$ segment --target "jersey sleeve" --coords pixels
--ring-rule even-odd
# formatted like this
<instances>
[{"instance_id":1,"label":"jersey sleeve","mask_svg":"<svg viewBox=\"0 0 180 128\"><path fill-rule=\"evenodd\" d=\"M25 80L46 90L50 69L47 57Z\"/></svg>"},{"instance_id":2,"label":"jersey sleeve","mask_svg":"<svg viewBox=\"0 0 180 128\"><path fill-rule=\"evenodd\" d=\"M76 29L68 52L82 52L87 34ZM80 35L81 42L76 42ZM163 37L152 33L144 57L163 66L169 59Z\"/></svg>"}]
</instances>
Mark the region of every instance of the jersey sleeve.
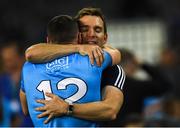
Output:
<instances>
[{"instance_id":1,"label":"jersey sleeve","mask_svg":"<svg viewBox=\"0 0 180 128\"><path fill-rule=\"evenodd\" d=\"M108 66L112 66L112 60L111 56L108 52L104 51L104 63L103 61L101 68L102 66L102 70L106 69Z\"/></svg>"},{"instance_id":2,"label":"jersey sleeve","mask_svg":"<svg viewBox=\"0 0 180 128\"><path fill-rule=\"evenodd\" d=\"M111 85L109 86L114 86L123 91L123 87L125 80L125 75L124 71L121 66L117 65L115 65L110 67L109 67L104 70L102 76L101 82L101 86L102 88L108 85L108 86Z\"/></svg>"}]
</instances>

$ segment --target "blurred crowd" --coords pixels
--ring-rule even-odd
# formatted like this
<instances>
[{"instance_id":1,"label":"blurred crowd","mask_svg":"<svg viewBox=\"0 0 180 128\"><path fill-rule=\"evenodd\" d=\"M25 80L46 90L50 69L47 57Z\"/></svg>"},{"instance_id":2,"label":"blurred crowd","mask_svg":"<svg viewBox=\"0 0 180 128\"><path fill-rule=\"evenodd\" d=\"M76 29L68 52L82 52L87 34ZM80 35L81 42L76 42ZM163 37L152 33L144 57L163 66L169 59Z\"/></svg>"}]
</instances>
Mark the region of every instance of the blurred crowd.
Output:
<instances>
[{"instance_id":1,"label":"blurred crowd","mask_svg":"<svg viewBox=\"0 0 180 128\"><path fill-rule=\"evenodd\" d=\"M1 61L0 84L0 99L1 103L0 110L0 126L12 127L13 126L17 127L20 126L33 126L29 117L25 117L22 112L20 104L19 95L20 81L21 73L21 69L24 62L24 51L23 47L21 47L19 42L16 40L9 40L3 45L1 45Z\"/></svg>"},{"instance_id":2,"label":"blurred crowd","mask_svg":"<svg viewBox=\"0 0 180 128\"><path fill-rule=\"evenodd\" d=\"M120 49L122 56L122 60L120 64L123 68L126 74L126 79L124 87L124 97L125 97L123 106L119 114L117 119L112 122L107 122L106 126L122 126L127 127L131 126L136 127L154 127L169 126L167 127L174 126L172 127L180 126L180 85L180 78L179 80L180 72L180 61L179 54L180 50L178 46L174 47L167 47L163 49L161 55L159 63L155 65L150 64L140 61L136 55L132 52L126 49Z\"/></svg>"}]
</instances>

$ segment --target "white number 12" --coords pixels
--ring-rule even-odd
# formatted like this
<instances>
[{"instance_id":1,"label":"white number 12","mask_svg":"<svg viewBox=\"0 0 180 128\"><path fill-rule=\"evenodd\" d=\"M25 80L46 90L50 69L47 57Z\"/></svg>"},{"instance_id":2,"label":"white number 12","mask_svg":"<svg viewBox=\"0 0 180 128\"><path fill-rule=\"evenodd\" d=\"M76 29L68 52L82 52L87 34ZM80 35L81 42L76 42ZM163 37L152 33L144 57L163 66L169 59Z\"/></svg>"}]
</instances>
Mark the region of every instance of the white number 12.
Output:
<instances>
[{"instance_id":1,"label":"white number 12","mask_svg":"<svg viewBox=\"0 0 180 128\"><path fill-rule=\"evenodd\" d=\"M65 99L65 101L69 102L73 102L77 101L83 97L86 93L87 91L87 87L86 83L82 80L77 78L68 78L64 79L58 82L57 87L58 90L63 90L68 88L66 87L70 84L74 84L73 85L77 86L78 90L77 88L78 91L71 96ZM41 81L37 88L37 90L38 90L44 94L46 100L50 100L51 98L46 96L45 94L46 92L51 93L52 93L51 85L50 80L44 80L46 81Z\"/></svg>"}]
</instances>

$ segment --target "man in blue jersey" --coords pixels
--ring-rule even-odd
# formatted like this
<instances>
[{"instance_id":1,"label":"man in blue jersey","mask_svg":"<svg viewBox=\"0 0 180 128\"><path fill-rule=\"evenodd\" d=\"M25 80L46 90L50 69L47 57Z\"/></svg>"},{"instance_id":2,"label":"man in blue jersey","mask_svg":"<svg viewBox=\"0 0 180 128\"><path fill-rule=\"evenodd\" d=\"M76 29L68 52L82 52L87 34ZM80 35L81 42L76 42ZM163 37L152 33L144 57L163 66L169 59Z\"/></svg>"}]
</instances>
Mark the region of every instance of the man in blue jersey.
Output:
<instances>
[{"instance_id":1,"label":"man in blue jersey","mask_svg":"<svg viewBox=\"0 0 180 128\"><path fill-rule=\"evenodd\" d=\"M26 52L26 59L33 62L46 62L54 58L71 53L77 52L81 53L86 54L90 57L92 63L94 58L99 66L102 61L101 54L97 45L101 46L106 43L107 39L107 33L105 21L103 16L101 12L95 8L84 8L78 12L77 18L79 22L81 32L83 36L83 43L86 43L86 45L55 45L39 44L31 46ZM125 78L124 72L122 68L116 65L111 67L110 67L103 72L102 82L101 83L101 88L105 91L102 91L102 101L83 104L74 104L72 116L78 117L84 119L95 121L110 120L115 119L122 104L123 100L123 95L122 91ZM42 112L43 110L42 114L38 115L39 118L44 117L48 117L45 123L46 123L53 117L62 116L62 111L57 107L64 104L60 98L52 94L46 94L52 97L52 101L37 100L45 105L43 107L35 109ZM121 58L115 55L117 50L113 49L106 46L106 49L110 49L109 50L113 59L113 64L117 60ZM87 43L92 44L87 46ZM95 91L94 93L96 93L96 89Z\"/></svg>"},{"instance_id":2,"label":"man in blue jersey","mask_svg":"<svg viewBox=\"0 0 180 128\"><path fill-rule=\"evenodd\" d=\"M96 123L91 121L85 120L70 116L73 108L73 103L86 103L100 101L101 97L100 83L102 71L108 66L111 65L111 56L107 52L103 52L105 60L99 68L96 64L92 66L87 56L83 56L77 53L62 57L54 60L50 62L39 64L35 64L28 62L25 63L23 67L22 74L21 86L20 95L23 111L27 115L29 111L29 113L33 122L35 126L46 126L50 127L57 126L61 127L62 126L68 127L72 126L79 127L84 127L88 126L92 127L96 126ZM57 16L50 21L48 25L48 35L47 42L52 43L57 43L64 42L64 43L71 41L77 42L78 32L77 22L72 19L71 17L67 16ZM37 115L41 113L35 110L36 107L40 107L43 105L36 102L36 99L40 99L51 100L51 95L52 93L56 95L61 98L61 102L65 103L61 106L58 106L61 111L63 110L62 117L57 117L51 120L49 123L45 124L43 123L45 118L37 118ZM45 96L47 92L50 96ZM96 90L96 93L93 91Z\"/></svg>"}]
</instances>

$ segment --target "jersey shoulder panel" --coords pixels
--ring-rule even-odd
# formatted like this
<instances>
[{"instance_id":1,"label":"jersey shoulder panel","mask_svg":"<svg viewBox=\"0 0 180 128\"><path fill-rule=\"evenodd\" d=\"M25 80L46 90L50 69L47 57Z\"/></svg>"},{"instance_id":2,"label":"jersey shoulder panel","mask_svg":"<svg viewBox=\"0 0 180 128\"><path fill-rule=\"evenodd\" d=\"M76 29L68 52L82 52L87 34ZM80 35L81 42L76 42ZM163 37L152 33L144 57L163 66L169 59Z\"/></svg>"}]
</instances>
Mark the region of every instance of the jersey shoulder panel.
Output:
<instances>
[{"instance_id":1,"label":"jersey shoulder panel","mask_svg":"<svg viewBox=\"0 0 180 128\"><path fill-rule=\"evenodd\" d=\"M115 65L110 67L109 67L103 71L101 86L102 87L104 87L108 85L117 87L118 88L121 90L123 90L123 86L125 81L125 75L124 71L121 66L117 65Z\"/></svg>"}]
</instances>

